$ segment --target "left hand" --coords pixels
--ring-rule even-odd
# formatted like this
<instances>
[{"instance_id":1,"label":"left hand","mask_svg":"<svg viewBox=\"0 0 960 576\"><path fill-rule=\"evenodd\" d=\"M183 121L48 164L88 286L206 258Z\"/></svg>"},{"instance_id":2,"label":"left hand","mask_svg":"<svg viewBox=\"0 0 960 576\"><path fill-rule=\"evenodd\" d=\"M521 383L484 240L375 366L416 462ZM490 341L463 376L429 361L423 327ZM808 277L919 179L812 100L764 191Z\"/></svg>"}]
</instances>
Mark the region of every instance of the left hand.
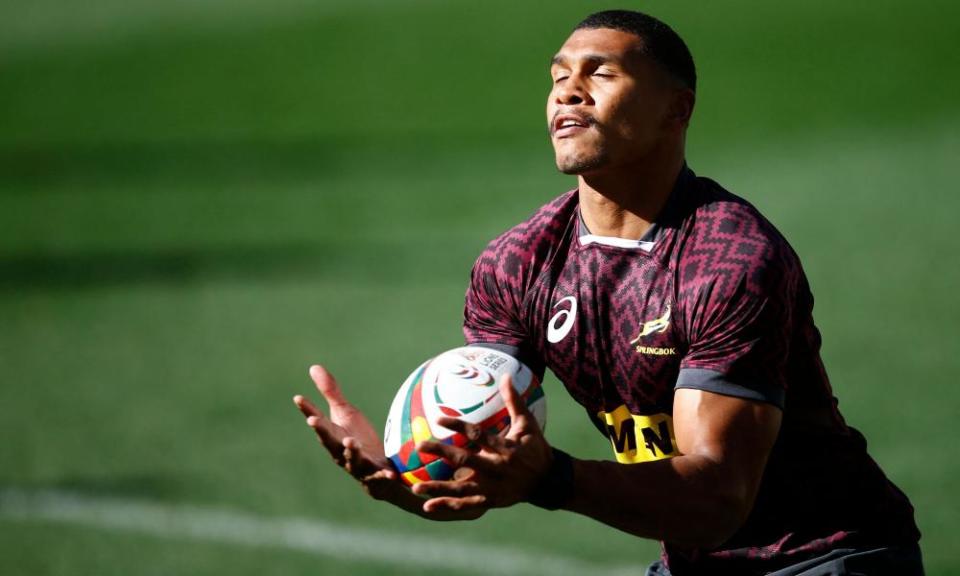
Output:
<instances>
[{"instance_id":1,"label":"left hand","mask_svg":"<svg viewBox=\"0 0 960 576\"><path fill-rule=\"evenodd\" d=\"M499 390L510 416L510 425L505 434L492 434L482 431L478 425L451 418L440 418L437 424L464 435L481 448L479 452L437 442L424 442L417 446L417 450L447 459L457 471L451 481L424 481L413 486L413 493L430 498L424 504L424 511L484 509L509 506L528 499L529 495L549 469L552 462L552 452L536 420L514 387L510 376L506 375L499 381Z\"/></svg>"}]
</instances>

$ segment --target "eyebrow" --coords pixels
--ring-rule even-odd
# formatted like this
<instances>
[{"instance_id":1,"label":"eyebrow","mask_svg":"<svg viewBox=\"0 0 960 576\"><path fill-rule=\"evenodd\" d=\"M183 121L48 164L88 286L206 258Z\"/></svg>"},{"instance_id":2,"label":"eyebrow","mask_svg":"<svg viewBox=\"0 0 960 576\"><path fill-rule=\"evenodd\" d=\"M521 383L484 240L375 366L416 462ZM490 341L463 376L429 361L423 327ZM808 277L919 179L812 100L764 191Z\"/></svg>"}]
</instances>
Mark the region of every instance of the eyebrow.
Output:
<instances>
[{"instance_id":1,"label":"eyebrow","mask_svg":"<svg viewBox=\"0 0 960 576\"><path fill-rule=\"evenodd\" d=\"M578 60L593 64L601 64L619 60L619 59L609 54L588 54L578 58ZM558 54L551 59L551 66L555 65L559 65L561 66L566 64L568 60L565 56Z\"/></svg>"}]
</instances>

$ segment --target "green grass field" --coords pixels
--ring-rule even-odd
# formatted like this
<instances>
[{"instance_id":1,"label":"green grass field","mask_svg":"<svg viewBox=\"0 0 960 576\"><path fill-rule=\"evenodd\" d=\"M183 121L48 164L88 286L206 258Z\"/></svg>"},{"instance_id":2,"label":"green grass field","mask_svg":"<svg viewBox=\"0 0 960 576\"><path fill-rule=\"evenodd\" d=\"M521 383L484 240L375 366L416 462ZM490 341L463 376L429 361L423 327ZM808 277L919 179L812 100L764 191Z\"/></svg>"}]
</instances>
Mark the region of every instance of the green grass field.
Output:
<instances>
[{"instance_id":1,"label":"green grass field","mask_svg":"<svg viewBox=\"0 0 960 576\"><path fill-rule=\"evenodd\" d=\"M573 515L516 507L471 523L430 524L370 501L323 456L289 399L310 389L307 365L326 362L361 407L380 422L399 383L424 357L461 343L460 316L470 265L486 241L574 183L554 172L542 111L548 85L547 62L577 20L597 6L587 2L304 2L164 2L102 0L91 5L45 0L0 4L0 375L0 574L413 574L471 573L383 553L405 538L447 538L465 545L506 547L529 563L554 558L554 573L641 567L656 557L658 547ZM670 22L690 44L700 71L699 101L689 137L689 165L755 203L788 237L803 260L815 294L825 360L847 420L867 434L873 455L915 503L929 575L960 574L955 536L960 530L960 465L957 461L960 357L956 215L960 209L954 172L960 149L959 5L948 2L744 2L651 2L636 4ZM556 380L548 380L549 440L579 456L608 457L608 447ZM303 544L276 531L293 517L342 526L360 546ZM177 517L226 513L214 527L181 530ZM109 515L110 506L129 509L137 523ZM264 531L240 534L245 518ZM65 495L80 503L75 510L56 503Z\"/></svg>"}]
</instances>

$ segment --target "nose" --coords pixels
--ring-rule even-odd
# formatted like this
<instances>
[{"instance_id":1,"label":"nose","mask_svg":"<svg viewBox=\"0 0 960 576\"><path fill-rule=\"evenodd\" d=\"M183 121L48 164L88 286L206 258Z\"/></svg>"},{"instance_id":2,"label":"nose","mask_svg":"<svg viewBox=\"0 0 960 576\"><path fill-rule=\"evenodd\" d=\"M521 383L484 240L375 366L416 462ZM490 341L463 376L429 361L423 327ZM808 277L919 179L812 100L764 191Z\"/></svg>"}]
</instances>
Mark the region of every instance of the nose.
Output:
<instances>
[{"instance_id":1,"label":"nose","mask_svg":"<svg viewBox=\"0 0 960 576\"><path fill-rule=\"evenodd\" d=\"M561 105L576 105L588 103L590 102L589 92L585 89L582 83L578 81L576 76L571 76L555 86L554 95L555 103Z\"/></svg>"}]
</instances>

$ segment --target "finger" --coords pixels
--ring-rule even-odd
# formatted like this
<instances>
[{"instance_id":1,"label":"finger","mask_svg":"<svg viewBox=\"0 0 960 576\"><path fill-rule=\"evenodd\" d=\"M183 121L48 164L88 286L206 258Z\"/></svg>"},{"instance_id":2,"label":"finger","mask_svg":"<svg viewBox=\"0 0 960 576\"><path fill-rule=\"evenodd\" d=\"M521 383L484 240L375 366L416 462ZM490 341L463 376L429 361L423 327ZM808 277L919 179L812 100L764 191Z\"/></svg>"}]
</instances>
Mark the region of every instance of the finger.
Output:
<instances>
[{"instance_id":1,"label":"finger","mask_svg":"<svg viewBox=\"0 0 960 576\"><path fill-rule=\"evenodd\" d=\"M499 390L509 414L511 422L510 429L512 430L516 428L528 425L530 417L530 413L525 403L518 392L514 387L512 378L509 374L505 374L499 381Z\"/></svg>"},{"instance_id":2,"label":"finger","mask_svg":"<svg viewBox=\"0 0 960 576\"><path fill-rule=\"evenodd\" d=\"M435 489L443 490L448 484L451 490L456 490L459 495L466 495L465 490L469 491L469 487L477 488L478 484L474 481L477 475L477 471L472 468L462 466L453 471L453 477L449 480L426 480L413 485L409 490L415 494L422 495L433 494Z\"/></svg>"},{"instance_id":3,"label":"finger","mask_svg":"<svg viewBox=\"0 0 960 576\"><path fill-rule=\"evenodd\" d=\"M453 475L453 480L464 481L472 479L477 472L471 468L465 466L455 469Z\"/></svg>"},{"instance_id":4,"label":"finger","mask_svg":"<svg viewBox=\"0 0 960 576\"><path fill-rule=\"evenodd\" d=\"M472 481L450 480L446 481L426 481L415 484L412 488L413 493L421 496L438 497L463 497L475 495L479 492L479 484Z\"/></svg>"},{"instance_id":5,"label":"finger","mask_svg":"<svg viewBox=\"0 0 960 576\"><path fill-rule=\"evenodd\" d=\"M438 442L426 441L418 444L415 448L416 451L434 455L446 459L453 469L466 466L478 470L489 468L489 464L475 453L463 448Z\"/></svg>"},{"instance_id":6,"label":"finger","mask_svg":"<svg viewBox=\"0 0 960 576\"><path fill-rule=\"evenodd\" d=\"M361 481L362 485L366 492L372 497L378 500L396 501L405 496L403 492L409 492L406 486L401 482L395 472L381 469L365 477Z\"/></svg>"},{"instance_id":7,"label":"finger","mask_svg":"<svg viewBox=\"0 0 960 576\"><path fill-rule=\"evenodd\" d=\"M425 513L424 517L437 521L461 521L474 520L480 518L490 509L487 505L477 507L458 511L445 509L432 513Z\"/></svg>"},{"instance_id":8,"label":"finger","mask_svg":"<svg viewBox=\"0 0 960 576\"><path fill-rule=\"evenodd\" d=\"M483 430L479 425L473 423L469 423L456 418L442 416L437 419L437 424L461 435L466 438L468 446L475 445L484 446L487 440L486 435Z\"/></svg>"},{"instance_id":9,"label":"finger","mask_svg":"<svg viewBox=\"0 0 960 576\"><path fill-rule=\"evenodd\" d=\"M374 484L385 482L395 482L400 478L395 470L388 468L379 468L374 472L360 479L365 483Z\"/></svg>"},{"instance_id":10,"label":"finger","mask_svg":"<svg viewBox=\"0 0 960 576\"><path fill-rule=\"evenodd\" d=\"M480 495L474 495L461 498L451 497L445 497L433 498L424 503L423 508L424 512L429 513L435 513L450 510L458 511L475 509L483 507L486 502L486 496Z\"/></svg>"},{"instance_id":11,"label":"finger","mask_svg":"<svg viewBox=\"0 0 960 576\"><path fill-rule=\"evenodd\" d=\"M309 373L314 382L316 387L327 401L331 408L343 406L349 406L350 404L343 395L341 390L335 378L321 365L314 365L309 368Z\"/></svg>"},{"instance_id":12,"label":"finger","mask_svg":"<svg viewBox=\"0 0 960 576\"><path fill-rule=\"evenodd\" d=\"M447 428L464 436L468 442L468 447L475 445L496 452L501 451L503 446L503 439L496 433L491 430L485 430L478 425L454 418L446 417L439 417L437 423L441 426Z\"/></svg>"},{"instance_id":13,"label":"finger","mask_svg":"<svg viewBox=\"0 0 960 576\"><path fill-rule=\"evenodd\" d=\"M342 443L343 435L342 431L321 414L310 415L306 420L307 424L313 429L321 442L338 465L342 466L345 464L344 453L344 448Z\"/></svg>"},{"instance_id":14,"label":"finger","mask_svg":"<svg viewBox=\"0 0 960 576\"><path fill-rule=\"evenodd\" d=\"M365 478L373 474L382 469L380 465L372 459L364 452L362 444L355 438L348 436L342 439L343 453L345 462L344 467L352 476L361 481Z\"/></svg>"},{"instance_id":15,"label":"finger","mask_svg":"<svg viewBox=\"0 0 960 576\"><path fill-rule=\"evenodd\" d=\"M293 397L294 403L305 417L316 416L322 415L322 412L307 398L301 395L297 395Z\"/></svg>"},{"instance_id":16,"label":"finger","mask_svg":"<svg viewBox=\"0 0 960 576\"><path fill-rule=\"evenodd\" d=\"M353 437L346 437L342 440L344 463L344 467L346 471L356 478L361 478L371 473L369 470L362 474L359 469L362 467L360 447L359 443Z\"/></svg>"},{"instance_id":17,"label":"finger","mask_svg":"<svg viewBox=\"0 0 960 576\"><path fill-rule=\"evenodd\" d=\"M471 430L476 426L459 419L445 416L441 416L436 421L438 425L458 433L462 434L472 441L475 438L471 437L476 433Z\"/></svg>"}]
</instances>

